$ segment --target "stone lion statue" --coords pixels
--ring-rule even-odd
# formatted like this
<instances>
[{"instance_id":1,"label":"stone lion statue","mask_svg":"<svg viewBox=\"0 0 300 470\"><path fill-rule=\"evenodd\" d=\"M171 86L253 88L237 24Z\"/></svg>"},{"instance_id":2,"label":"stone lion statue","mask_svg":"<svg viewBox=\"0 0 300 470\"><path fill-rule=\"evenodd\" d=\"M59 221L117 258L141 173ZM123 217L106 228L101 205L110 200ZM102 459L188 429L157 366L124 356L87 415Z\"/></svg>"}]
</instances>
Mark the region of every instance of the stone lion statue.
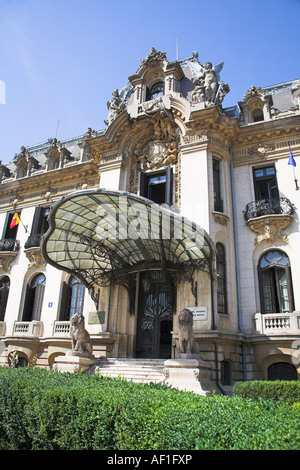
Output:
<instances>
[{"instance_id":1,"label":"stone lion statue","mask_svg":"<svg viewBox=\"0 0 300 470\"><path fill-rule=\"evenodd\" d=\"M178 319L179 337L179 349L181 353L185 353L192 354L194 349L194 345L193 322L193 313L189 309L185 309L180 312Z\"/></svg>"},{"instance_id":2,"label":"stone lion statue","mask_svg":"<svg viewBox=\"0 0 300 470\"><path fill-rule=\"evenodd\" d=\"M89 334L85 328L84 323L84 316L79 313L75 313L70 320L70 333L72 341L72 349L82 353L86 352L92 354L93 350Z\"/></svg>"}]
</instances>

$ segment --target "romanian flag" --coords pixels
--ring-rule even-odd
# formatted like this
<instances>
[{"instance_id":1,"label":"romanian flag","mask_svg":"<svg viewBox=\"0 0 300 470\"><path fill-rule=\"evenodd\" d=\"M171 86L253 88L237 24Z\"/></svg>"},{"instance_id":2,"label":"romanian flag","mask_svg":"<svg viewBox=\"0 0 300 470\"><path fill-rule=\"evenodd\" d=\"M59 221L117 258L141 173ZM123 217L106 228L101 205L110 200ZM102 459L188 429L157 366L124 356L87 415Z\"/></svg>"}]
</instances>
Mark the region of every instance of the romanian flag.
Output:
<instances>
[{"instance_id":1,"label":"romanian flag","mask_svg":"<svg viewBox=\"0 0 300 470\"><path fill-rule=\"evenodd\" d=\"M10 229L14 228L15 226L19 224L20 220L19 215L18 217L18 213L15 213L11 221L10 225Z\"/></svg>"}]
</instances>

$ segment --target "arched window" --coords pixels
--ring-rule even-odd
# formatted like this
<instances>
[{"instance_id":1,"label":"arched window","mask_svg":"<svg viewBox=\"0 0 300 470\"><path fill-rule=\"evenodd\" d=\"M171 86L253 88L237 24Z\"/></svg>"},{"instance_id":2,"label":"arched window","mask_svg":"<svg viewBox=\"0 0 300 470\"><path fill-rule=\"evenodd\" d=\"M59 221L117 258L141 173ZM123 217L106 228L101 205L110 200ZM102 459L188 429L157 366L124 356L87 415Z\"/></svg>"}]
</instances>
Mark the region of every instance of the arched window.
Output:
<instances>
[{"instance_id":1,"label":"arched window","mask_svg":"<svg viewBox=\"0 0 300 470\"><path fill-rule=\"evenodd\" d=\"M286 254L278 250L270 250L261 257L258 268L261 306L261 313L279 313L290 312L294 310L293 294L291 276L289 260Z\"/></svg>"},{"instance_id":2,"label":"arched window","mask_svg":"<svg viewBox=\"0 0 300 470\"><path fill-rule=\"evenodd\" d=\"M226 257L225 248L222 243L216 243L216 259L217 281L217 297L218 313L227 314L227 299L226 276Z\"/></svg>"},{"instance_id":3,"label":"arched window","mask_svg":"<svg viewBox=\"0 0 300 470\"><path fill-rule=\"evenodd\" d=\"M44 295L44 291L46 282L45 276L41 273L35 275L31 281L27 286L24 306L23 313L23 321L30 321L34 320L39 321L40 319Z\"/></svg>"},{"instance_id":4,"label":"arched window","mask_svg":"<svg viewBox=\"0 0 300 470\"><path fill-rule=\"evenodd\" d=\"M279 363L274 363L269 366L268 371L268 380L297 380L297 371L294 365L287 363L281 362Z\"/></svg>"},{"instance_id":5,"label":"arched window","mask_svg":"<svg viewBox=\"0 0 300 470\"><path fill-rule=\"evenodd\" d=\"M157 83L153 85L150 89L148 87L146 90L146 101L153 100L157 98L162 97L164 94L164 86L163 82L157 82Z\"/></svg>"},{"instance_id":6,"label":"arched window","mask_svg":"<svg viewBox=\"0 0 300 470\"><path fill-rule=\"evenodd\" d=\"M253 121L254 122L259 122L264 120L264 118L263 109L259 108L255 108L252 113Z\"/></svg>"},{"instance_id":7,"label":"arched window","mask_svg":"<svg viewBox=\"0 0 300 470\"><path fill-rule=\"evenodd\" d=\"M4 319L6 308L8 297L10 285L10 280L8 276L4 276L0 281L0 321L4 321Z\"/></svg>"},{"instance_id":8,"label":"arched window","mask_svg":"<svg viewBox=\"0 0 300 470\"><path fill-rule=\"evenodd\" d=\"M75 276L71 276L68 282L63 284L60 313L60 321L69 321L72 316L76 313L82 313L83 309L84 291L84 287L82 283Z\"/></svg>"}]
</instances>

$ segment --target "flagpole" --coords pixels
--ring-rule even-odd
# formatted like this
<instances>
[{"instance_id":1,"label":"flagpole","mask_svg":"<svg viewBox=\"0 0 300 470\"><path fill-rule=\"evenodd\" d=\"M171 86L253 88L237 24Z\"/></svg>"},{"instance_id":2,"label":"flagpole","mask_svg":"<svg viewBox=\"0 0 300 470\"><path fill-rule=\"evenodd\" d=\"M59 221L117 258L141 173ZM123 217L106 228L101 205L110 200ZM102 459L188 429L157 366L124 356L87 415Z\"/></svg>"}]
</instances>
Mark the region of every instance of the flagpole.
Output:
<instances>
[{"instance_id":1,"label":"flagpole","mask_svg":"<svg viewBox=\"0 0 300 470\"><path fill-rule=\"evenodd\" d=\"M293 165L294 180L296 188L296 190L299 190L298 180L297 180L295 172L295 168Z\"/></svg>"},{"instance_id":2,"label":"flagpole","mask_svg":"<svg viewBox=\"0 0 300 470\"><path fill-rule=\"evenodd\" d=\"M20 220L25 230L25 233L29 232L28 231L27 226L25 226L21 218L20 219Z\"/></svg>"}]
</instances>

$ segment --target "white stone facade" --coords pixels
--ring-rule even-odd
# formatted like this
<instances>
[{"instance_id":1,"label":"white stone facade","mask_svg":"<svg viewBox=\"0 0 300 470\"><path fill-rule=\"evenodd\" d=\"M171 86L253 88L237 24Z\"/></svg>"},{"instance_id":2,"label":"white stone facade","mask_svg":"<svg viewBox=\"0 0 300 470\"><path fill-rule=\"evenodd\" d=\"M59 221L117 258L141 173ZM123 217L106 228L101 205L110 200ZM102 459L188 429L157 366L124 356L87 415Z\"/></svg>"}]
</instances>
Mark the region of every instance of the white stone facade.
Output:
<instances>
[{"instance_id":1,"label":"white stone facade","mask_svg":"<svg viewBox=\"0 0 300 470\"><path fill-rule=\"evenodd\" d=\"M134 357L141 353L136 346L145 330L140 330L142 280L151 270L162 271L162 264L139 263L134 270L134 286L127 290L124 283L96 284L88 291L85 275L80 279L85 285L83 290L70 284L76 271L64 270L58 259L56 267L42 258L41 239L26 248L29 236L40 236L42 232L37 207L48 209L74 193L100 189L118 191L157 200L201 227L211 239L214 247L211 275L199 269L179 280L175 267L166 269L172 276L174 292L171 317L160 322L154 341L158 342L148 357L178 357L177 315L185 307L197 307L200 313L195 317L194 332L200 358L209 366L210 377L223 391L229 390L236 380L300 376L297 349L300 339L300 274L299 225L300 191L294 178L300 177L300 137L299 82L295 81L263 88L250 87L236 108L222 108L222 100L230 88L220 80L221 67L201 66L197 55L170 63L164 54L152 49L128 83L108 104L109 111L107 127L100 131L89 130L82 136L62 142L53 141L23 149L9 164L1 166L0 203L0 225L3 229L0 251L0 282L2 317L0 323L0 364L5 366L14 350L27 362L51 368L55 357L65 353L70 347L68 312L72 312L72 302L83 312L93 344L95 357ZM17 212L21 220L15 232L5 231L8 215ZM297 166L288 165L291 149ZM19 242L8 246L3 240L12 238ZM271 252L276 264L266 264ZM215 88L208 88L208 73ZM263 269L257 269L266 254ZM9 278L9 293L3 286ZM247 204L255 202L246 213ZM284 257L278 262L278 253Z\"/></svg>"}]
</instances>

